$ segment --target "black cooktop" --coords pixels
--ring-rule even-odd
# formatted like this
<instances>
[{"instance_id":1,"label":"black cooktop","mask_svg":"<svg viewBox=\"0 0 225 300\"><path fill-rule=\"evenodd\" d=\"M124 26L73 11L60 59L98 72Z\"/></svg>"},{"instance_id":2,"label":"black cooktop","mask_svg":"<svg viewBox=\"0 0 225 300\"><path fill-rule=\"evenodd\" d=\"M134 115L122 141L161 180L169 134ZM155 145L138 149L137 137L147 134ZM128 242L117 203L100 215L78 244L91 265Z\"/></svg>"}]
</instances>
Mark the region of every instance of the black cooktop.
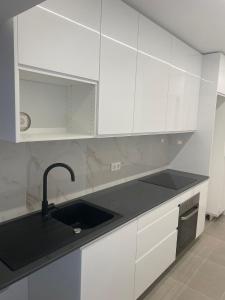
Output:
<instances>
[{"instance_id":1,"label":"black cooktop","mask_svg":"<svg viewBox=\"0 0 225 300\"><path fill-rule=\"evenodd\" d=\"M150 176L141 180L143 182L160 186L171 189L175 190L179 190L184 188L192 184L196 181L195 179L178 175L173 174L168 172L162 172L155 175Z\"/></svg>"}]
</instances>

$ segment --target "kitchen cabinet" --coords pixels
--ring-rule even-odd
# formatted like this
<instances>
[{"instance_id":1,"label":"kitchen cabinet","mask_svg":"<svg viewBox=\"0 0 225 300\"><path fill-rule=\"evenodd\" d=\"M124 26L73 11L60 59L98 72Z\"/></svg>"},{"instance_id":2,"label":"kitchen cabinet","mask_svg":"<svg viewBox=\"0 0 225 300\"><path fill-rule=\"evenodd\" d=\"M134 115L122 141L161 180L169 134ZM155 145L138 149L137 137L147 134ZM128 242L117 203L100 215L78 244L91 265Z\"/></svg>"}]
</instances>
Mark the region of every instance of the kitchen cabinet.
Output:
<instances>
[{"instance_id":1,"label":"kitchen cabinet","mask_svg":"<svg viewBox=\"0 0 225 300\"><path fill-rule=\"evenodd\" d=\"M184 96L185 84L185 73L179 70L171 68L170 71L169 79L168 100L167 105L166 126L166 131L172 132L173 131L180 131L182 130L183 116Z\"/></svg>"},{"instance_id":2,"label":"kitchen cabinet","mask_svg":"<svg viewBox=\"0 0 225 300\"><path fill-rule=\"evenodd\" d=\"M136 83L135 110L134 108L134 133L153 132L164 132L166 128L167 98L168 89L169 71L169 66L161 62L154 59L143 54L139 53L138 56L137 74Z\"/></svg>"},{"instance_id":3,"label":"kitchen cabinet","mask_svg":"<svg viewBox=\"0 0 225 300\"><path fill-rule=\"evenodd\" d=\"M172 45L173 37L170 33L159 26L147 18L140 14L139 29L138 50L154 57L165 61L166 62L171 63L172 57L171 58L172 52Z\"/></svg>"},{"instance_id":4,"label":"kitchen cabinet","mask_svg":"<svg viewBox=\"0 0 225 300\"><path fill-rule=\"evenodd\" d=\"M180 40L174 37L173 36L172 49L172 64L177 67L197 76L201 77L202 61L202 55L197 51L186 44Z\"/></svg>"},{"instance_id":5,"label":"kitchen cabinet","mask_svg":"<svg viewBox=\"0 0 225 300\"><path fill-rule=\"evenodd\" d=\"M100 0L94 0L96 7L88 16L95 21L91 22L85 21L89 18L76 17L76 12L79 17L81 9L76 10L76 1L62 0L60 6L57 0L55 4L51 1L44 2L44 7L40 6L35 7L25 12L18 16L18 64L27 66L79 77L95 80L99 80L99 62L100 40L100 15L101 11ZM89 2L93 2L93 0L83 2L83 10L88 9L90 5L88 7ZM78 19L82 23L77 22ZM81 5L79 0L79 7Z\"/></svg>"},{"instance_id":6,"label":"kitchen cabinet","mask_svg":"<svg viewBox=\"0 0 225 300\"><path fill-rule=\"evenodd\" d=\"M135 92L135 85L137 50L138 24L138 13L121 1L114 1L104 0L103 2L102 19L102 28L100 67L99 99L98 122L98 134L101 135L126 134L132 133L133 125L134 102Z\"/></svg>"},{"instance_id":7,"label":"kitchen cabinet","mask_svg":"<svg viewBox=\"0 0 225 300\"><path fill-rule=\"evenodd\" d=\"M197 121L199 100L199 96L201 80L197 77L176 69L170 69L169 83L168 100L167 107L166 130L170 132L174 131L176 132L195 131L197 128Z\"/></svg>"},{"instance_id":8,"label":"kitchen cabinet","mask_svg":"<svg viewBox=\"0 0 225 300\"><path fill-rule=\"evenodd\" d=\"M135 279L135 300L162 274L175 260L176 256L177 234L178 219L179 213L178 202L178 198L176 198L167 203L162 205L161 207L157 208L141 217L138 220L137 249Z\"/></svg>"},{"instance_id":9,"label":"kitchen cabinet","mask_svg":"<svg viewBox=\"0 0 225 300\"><path fill-rule=\"evenodd\" d=\"M129 300L133 299L134 293L134 280L135 266L136 246L137 222L135 221L130 223L101 239L82 249L81 270L81 300L113 300L118 299L125 300Z\"/></svg>"},{"instance_id":10,"label":"kitchen cabinet","mask_svg":"<svg viewBox=\"0 0 225 300\"><path fill-rule=\"evenodd\" d=\"M25 279L24 279L13 284L8 288L4 289L0 291L0 300L28 300L28 282L26 277Z\"/></svg>"},{"instance_id":11,"label":"kitchen cabinet","mask_svg":"<svg viewBox=\"0 0 225 300\"><path fill-rule=\"evenodd\" d=\"M198 218L197 227L196 238L197 238L203 233L205 226L205 221L207 205L208 193L208 181L203 183L202 184L194 189L194 195L200 193L199 206Z\"/></svg>"},{"instance_id":12,"label":"kitchen cabinet","mask_svg":"<svg viewBox=\"0 0 225 300\"><path fill-rule=\"evenodd\" d=\"M225 57L222 53L220 56L219 69L218 81L217 92L220 94L225 95Z\"/></svg>"}]
</instances>

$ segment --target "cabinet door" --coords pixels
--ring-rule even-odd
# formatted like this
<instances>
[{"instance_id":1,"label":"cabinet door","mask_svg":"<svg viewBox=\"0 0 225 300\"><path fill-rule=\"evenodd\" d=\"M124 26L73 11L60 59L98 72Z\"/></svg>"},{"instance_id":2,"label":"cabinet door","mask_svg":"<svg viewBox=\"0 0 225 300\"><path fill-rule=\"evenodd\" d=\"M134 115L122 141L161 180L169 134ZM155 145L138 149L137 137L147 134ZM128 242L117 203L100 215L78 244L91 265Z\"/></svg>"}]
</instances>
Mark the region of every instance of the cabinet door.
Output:
<instances>
[{"instance_id":1,"label":"cabinet door","mask_svg":"<svg viewBox=\"0 0 225 300\"><path fill-rule=\"evenodd\" d=\"M139 50L166 61L171 63L172 43L172 35L153 22L151 21L147 18L141 15L140 16L139 31L138 48Z\"/></svg>"},{"instance_id":2,"label":"cabinet door","mask_svg":"<svg viewBox=\"0 0 225 300\"><path fill-rule=\"evenodd\" d=\"M135 86L136 60L137 51L129 48L102 36L101 49L100 78L99 102L98 127L98 134L116 134L131 133L133 128L133 114L134 108Z\"/></svg>"},{"instance_id":3,"label":"cabinet door","mask_svg":"<svg viewBox=\"0 0 225 300\"><path fill-rule=\"evenodd\" d=\"M180 40L174 37L173 36L172 56L172 63L176 66L182 69L198 76L201 76L202 60L202 55L197 51L186 44Z\"/></svg>"},{"instance_id":4,"label":"cabinet door","mask_svg":"<svg viewBox=\"0 0 225 300\"><path fill-rule=\"evenodd\" d=\"M165 131L166 120L167 100L168 87L169 71L169 67L165 64L142 54L138 54L138 61L136 87L135 107L134 118L134 132L156 132Z\"/></svg>"},{"instance_id":5,"label":"cabinet door","mask_svg":"<svg viewBox=\"0 0 225 300\"><path fill-rule=\"evenodd\" d=\"M132 300L134 296L134 280L135 264L136 246L137 226L137 222L133 222L112 233L87 247L82 250L82 268L81 291L81 300Z\"/></svg>"},{"instance_id":6,"label":"cabinet door","mask_svg":"<svg viewBox=\"0 0 225 300\"><path fill-rule=\"evenodd\" d=\"M100 34L98 30L88 28L83 24L77 23L69 13L74 8L69 5L69 1L64 0L63 3L69 12L63 10L61 14L54 12L52 13L48 10L35 7L19 15L18 20L18 55L20 64L52 71L90 79L98 80L99 76L99 62L100 40ZM100 10L99 12L99 23L100 21Z\"/></svg>"},{"instance_id":7,"label":"cabinet door","mask_svg":"<svg viewBox=\"0 0 225 300\"><path fill-rule=\"evenodd\" d=\"M144 256L138 260L137 260L136 264L135 279L135 300L160 276L175 260L176 254L177 234L177 230L170 235L160 243Z\"/></svg>"},{"instance_id":8,"label":"cabinet door","mask_svg":"<svg viewBox=\"0 0 225 300\"><path fill-rule=\"evenodd\" d=\"M182 117L183 122L182 129L183 131L196 130L197 128L197 122L198 110L199 100L200 82L200 78L199 78L186 74L185 83L184 97L183 106L183 119Z\"/></svg>"},{"instance_id":9,"label":"cabinet door","mask_svg":"<svg viewBox=\"0 0 225 300\"><path fill-rule=\"evenodd\" d=\"M4 290L0 291L0 300L28 300L28 285L27 278L23 279L24 280L19 281L12 285L8 288Z\"/></svg>"},{"instance_id":10,"label":"cabinet door","mask_svg":"<svg viewBox=\"0 0 225 300\"><path fill-rule=\"evenodd\" d=\"M186 76L185 78L185 73L176 69L171 68L170 72L169 81L169 86L168 97L167 108L166 127L166 131L172 132L173 131L182 131L183 123L183 119L184 98L185 82Z\"/></svg>"},{"instance_id":11,"label":"cabinet door","mask_svg":"<svg viewBox=\"0 0 225 300\"><path fill-rule=\"evenodd\" d=\"M203 232L205 227L205 221L207 204L208 192L208 181L200 185L200 187L196 188L195 193L195 194L199 192L200 192L199 208L198 219L197 225L196 238L200 236Z\"/></svg>"},{"instance_id":12,"label":"cabinet door","mask_svg":"<svg viewBox=\"0 0 225 300\"><path fill-rule=\"evenodd\" d=\"M218 87L217 89L218 93L225 95L225 56L223 55L221 55L220 58L219 76L218 81Z\"/></svg>"},{"instance_id":13,"label":"cabinet door","mask_svg":"<svg viewBox=\"0 0 225 300\"><path fill-rule=\"evenodd\" d=\"M102 0L102 29L101 33L109 37L124 43L132 47L137 48L138 28L138 21L139 15L137 11L133 9L122 1L120 0Z\"/></svg>"}]
</instances>

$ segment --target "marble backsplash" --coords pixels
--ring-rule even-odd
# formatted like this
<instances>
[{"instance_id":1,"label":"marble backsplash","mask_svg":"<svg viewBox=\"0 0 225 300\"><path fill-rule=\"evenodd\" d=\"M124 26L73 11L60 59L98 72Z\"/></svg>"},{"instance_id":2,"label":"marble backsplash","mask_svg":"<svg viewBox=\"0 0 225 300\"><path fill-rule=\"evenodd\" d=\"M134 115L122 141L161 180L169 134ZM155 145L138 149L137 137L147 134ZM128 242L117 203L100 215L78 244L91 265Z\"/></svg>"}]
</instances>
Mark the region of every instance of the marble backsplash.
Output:
<instances>
[{"instance_id":1,"label":"marble backsplash","mask_svg":"<svg viewBox=\"0 0 225 300\"><path fill-rule=\"evenodd\" d=\"M68 141L44 142L17 144L13 144L0 141L0 217L2 221L33 210L39 209L41 205L42 191L42 180L43 172L48 165L57 162L63 162L68 164L74 169L76 177L76 183L70 183L70 178L66 170L60 168L50 171L48 183L48 193L50 202L60 202L89 193L105 186L123 182L124 179L150 172L159 168L166 167L170 162L169 149L169 142L167 136L159 136L145 136L123 137ZM118 161L122 163L121 171L111 172L110 166L112 162Z\"/></svg>"}]
</instances>

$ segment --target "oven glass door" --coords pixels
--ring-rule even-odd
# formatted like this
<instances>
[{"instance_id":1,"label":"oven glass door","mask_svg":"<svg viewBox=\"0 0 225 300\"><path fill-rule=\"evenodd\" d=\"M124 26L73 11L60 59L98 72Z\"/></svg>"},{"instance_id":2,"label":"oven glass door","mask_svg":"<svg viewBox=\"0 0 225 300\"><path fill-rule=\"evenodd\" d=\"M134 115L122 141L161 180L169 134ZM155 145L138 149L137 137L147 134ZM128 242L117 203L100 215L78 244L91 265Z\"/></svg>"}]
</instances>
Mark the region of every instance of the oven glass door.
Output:
<instances>
[{"instance_id":1,"label":"oven glass door","mask_svg":"<svg viewBox=\"0 0 225 300\"><path fill-rule=\"evenodd\" d=\"M195 206L189 210L179 217L178 231L177 248L177 255L191 243L196 238L196 234L198 215L198 206Z\"/></svg>"}]
</instances>

